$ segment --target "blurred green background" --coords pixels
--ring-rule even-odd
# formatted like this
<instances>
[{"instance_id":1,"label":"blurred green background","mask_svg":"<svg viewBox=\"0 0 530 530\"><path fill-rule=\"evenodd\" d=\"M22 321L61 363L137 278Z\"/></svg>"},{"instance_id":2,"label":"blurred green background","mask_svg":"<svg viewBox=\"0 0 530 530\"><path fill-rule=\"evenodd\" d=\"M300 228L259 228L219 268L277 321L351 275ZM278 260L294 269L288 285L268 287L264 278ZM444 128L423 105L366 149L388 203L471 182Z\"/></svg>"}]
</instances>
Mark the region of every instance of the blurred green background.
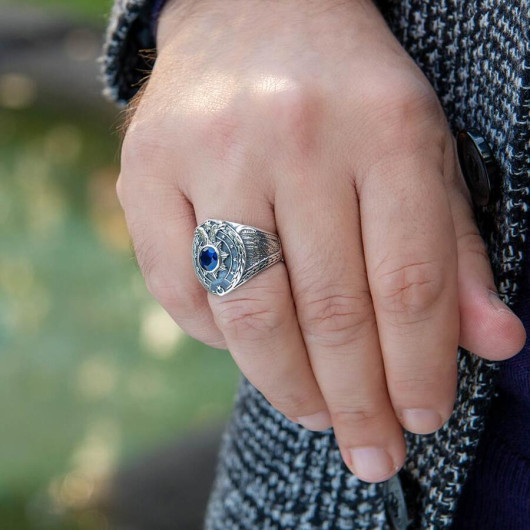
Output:
<instances>
[{"instance_id":1,"label":"blurred green background","mask_svg":"<svg viewBox=\"0 0 530 530\"><path fill-rule=\"evenodd\" d=\"M209 349L186 337L147 293L132 255L122 214L115 196L115 182L118 172L119 134L115 131L121 120L117 111L100 97L96 61L110 3L106 0L36 0L28 2L2 0L0 10L0 528L7 530L51 528L111 529L104 511L95 510L93 502L120 468L206 427L223 421L228 416L239 375L228 353Z\"/></svg>"},{"instance_id":2,"label":"blurred green background","mask_svg":"<svg viewBox=\"0 0 530 530\"><path fill-rule=\"evenodd\" d=\"M22 0L3 0L3 3L8 3L20 5L31 5L39 7L44 10L61 8L60 9L68 14L83 18L87 20L106 20L112 4L112 0Z\"/></svg>"}]
</instances>

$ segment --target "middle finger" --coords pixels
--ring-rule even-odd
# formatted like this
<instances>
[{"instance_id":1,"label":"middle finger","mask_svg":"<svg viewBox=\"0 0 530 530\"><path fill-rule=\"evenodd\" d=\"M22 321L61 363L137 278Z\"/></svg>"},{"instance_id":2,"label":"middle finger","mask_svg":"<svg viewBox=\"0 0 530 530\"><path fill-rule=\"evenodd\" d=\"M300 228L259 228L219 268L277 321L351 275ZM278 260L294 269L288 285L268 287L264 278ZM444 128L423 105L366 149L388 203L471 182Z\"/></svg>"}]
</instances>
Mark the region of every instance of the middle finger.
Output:
<instances>
[{"instance_id":1,"label":"middle finger","mask_svg":"<svg viewBox=\"0 0 530 530\"><path fill-rule=\"evenodd\" d=\"M288 417L311 430L323 430L329 428L331 424L326 405L312 371L298 324L284 263L280 262L263 271L243 285L222 298L208 293L208 299L217 324L224 334L230 352L241 370L253 385L260 390L273 406ZM276 232L273 210L257 185L246 187L241 183L226 177L218 188L212 188L210 194L197 193L192 197L197 219L201 222L207 218L222 219L250 225L271 232Z\"/></svg>"},{"instance_id":2,"label":"middle finger","mask_svg":"<svg viewBox=\"0 0 530 530\"><path fill-rule=\"evenodd\" d=\"M296 178L286 179L276 197L276 218L283 245L299 321L314 372L331 414L334 428L344 460L359 478L372 482L382 481L392 476L403 463L405 452L402 430L392 408L387 391L376 323L366 276L355 191L347 178L339 179L311 178L306 176L301 183Z\"/></svg>"}]
</instances>

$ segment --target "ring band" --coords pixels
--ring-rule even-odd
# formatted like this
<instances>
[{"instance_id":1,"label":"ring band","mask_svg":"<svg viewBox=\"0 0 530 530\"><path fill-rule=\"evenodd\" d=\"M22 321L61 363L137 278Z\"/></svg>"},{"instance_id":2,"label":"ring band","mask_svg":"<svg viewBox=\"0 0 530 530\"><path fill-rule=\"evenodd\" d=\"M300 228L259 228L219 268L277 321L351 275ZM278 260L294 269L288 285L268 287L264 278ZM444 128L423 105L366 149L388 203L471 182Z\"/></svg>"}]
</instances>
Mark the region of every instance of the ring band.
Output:
<instances>
[{"instance_id":1,"label":"ring band","mask_svg":"<svg viewBox=\"0 0 530 530\"><path fill-rule=\"evenodd\" d=\"M195 229L192 249L194 269L199 280L206 289L213 294L221 296L225 295L249 280L263 270L283 260L280 240L278 235L249 226L227 221L209 219Z\"/></svg>"}]
</instances>

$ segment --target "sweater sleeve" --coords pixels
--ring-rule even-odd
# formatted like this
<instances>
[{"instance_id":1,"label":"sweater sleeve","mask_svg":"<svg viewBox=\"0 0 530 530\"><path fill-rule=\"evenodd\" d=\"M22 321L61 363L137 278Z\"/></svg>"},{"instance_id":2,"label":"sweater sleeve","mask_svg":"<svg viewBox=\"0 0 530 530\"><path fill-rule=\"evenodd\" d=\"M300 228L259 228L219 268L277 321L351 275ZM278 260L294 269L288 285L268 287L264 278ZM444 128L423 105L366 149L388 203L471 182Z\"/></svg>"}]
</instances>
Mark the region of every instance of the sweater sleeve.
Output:
<instances>
[{"instance_id":1,"label":"sweater sleeve","mask_svg":"<svg viewBox=\"0 0 530 530\"><path fill-rule=\"evenodd\" d=\"M140 89L141 81L152 70L152 59L148 58L149 52L155 49L156 45L153 30L154 22L163 4L161 0L115 0L107 30L102 58L101 59L103 80L105 85L104 93L107 97L123 105L127 103L136 93Z\"/></svg>"}]
</instances>

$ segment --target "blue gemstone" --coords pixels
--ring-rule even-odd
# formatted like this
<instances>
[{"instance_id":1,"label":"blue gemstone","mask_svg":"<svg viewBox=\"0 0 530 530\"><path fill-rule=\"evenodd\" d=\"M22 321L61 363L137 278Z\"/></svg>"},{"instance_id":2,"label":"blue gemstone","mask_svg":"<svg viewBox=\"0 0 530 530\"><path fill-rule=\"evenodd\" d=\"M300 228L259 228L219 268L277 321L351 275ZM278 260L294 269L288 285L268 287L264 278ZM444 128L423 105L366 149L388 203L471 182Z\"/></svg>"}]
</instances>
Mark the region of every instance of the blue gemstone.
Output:
<instances>
[{"instance_id":1,"label":"blue gemstone","mask_svg":"<svg viewBox=\"0 0 530 530\"><path fill-rule=\"evenodd\" d=\"M199 256L199 261L202 268L207 271L213 271L217 266L219 257L217 252L215 248L209 246L202 249Z\"/></svg>"}]
</instances>

